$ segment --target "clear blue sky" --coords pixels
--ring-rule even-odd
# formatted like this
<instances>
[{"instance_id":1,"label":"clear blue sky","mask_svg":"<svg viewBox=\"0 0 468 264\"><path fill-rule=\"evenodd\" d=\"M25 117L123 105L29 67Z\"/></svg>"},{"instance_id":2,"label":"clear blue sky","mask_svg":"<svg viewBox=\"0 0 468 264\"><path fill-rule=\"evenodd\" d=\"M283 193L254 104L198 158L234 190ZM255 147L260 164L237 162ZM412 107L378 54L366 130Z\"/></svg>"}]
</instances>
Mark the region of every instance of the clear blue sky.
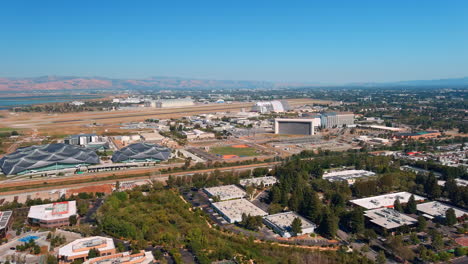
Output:
<instances>
[{"instance_id":1,"label":"clear blue sky","mask_svg":"<svg viewBox=\"0 0 468 264\"><path fill-rule=\"evenodd\" d=\"M27 77L45 75L99 76L125 78L142 78L152 76L172 76L222 79L288 81L334 83L369 81L389 81L446 78L468 76L468 1L433 1L427 0L415 1L359 1L355 0L339 1L242 1L204 0L176 1L132 1L102 0L84 1L11 0L2 2L0 10L0 77Z\"/></svg>"}]
</instances>

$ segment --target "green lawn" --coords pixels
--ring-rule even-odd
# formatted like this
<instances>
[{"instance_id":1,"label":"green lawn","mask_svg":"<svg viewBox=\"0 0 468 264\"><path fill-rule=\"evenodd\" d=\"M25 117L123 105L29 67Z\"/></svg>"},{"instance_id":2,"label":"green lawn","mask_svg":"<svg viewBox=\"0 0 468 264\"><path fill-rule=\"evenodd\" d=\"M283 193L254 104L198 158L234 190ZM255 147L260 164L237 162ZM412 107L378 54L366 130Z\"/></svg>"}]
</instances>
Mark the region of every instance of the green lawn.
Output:
<instances>
[{"instance_id":1,"label":"green lawn","mask_svg":"<svg viewBox=\"0 0 468 264\"><path fill-rule=\"evenodd\" d=\"M211 148L210 153L215 154L224 155L228 155L247 156L254 156L258 155L258 154L254 148L235 148L230 146L227 146L223 147L215 147Z\"/></svg>"}]
</instances>

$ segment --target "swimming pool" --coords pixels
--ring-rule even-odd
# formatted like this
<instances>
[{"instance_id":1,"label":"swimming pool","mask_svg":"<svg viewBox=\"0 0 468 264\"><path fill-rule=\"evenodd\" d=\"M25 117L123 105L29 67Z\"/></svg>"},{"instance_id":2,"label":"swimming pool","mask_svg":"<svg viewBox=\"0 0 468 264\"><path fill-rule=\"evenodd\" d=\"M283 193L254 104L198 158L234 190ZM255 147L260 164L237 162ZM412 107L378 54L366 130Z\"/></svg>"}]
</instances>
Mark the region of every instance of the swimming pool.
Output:
<instances>
[{"instance_id":1,"label":"swimming pool","mask_svg":"<svg viewBox=\"0 0 468 264\"><path fill-rule=\"evenodd\" d=\"M24 242L29 242L31 240L35 240L39 238L38 236L30 235L24 237L20 239L19 240L19 241Z\"/></svg>"}]
</instances>

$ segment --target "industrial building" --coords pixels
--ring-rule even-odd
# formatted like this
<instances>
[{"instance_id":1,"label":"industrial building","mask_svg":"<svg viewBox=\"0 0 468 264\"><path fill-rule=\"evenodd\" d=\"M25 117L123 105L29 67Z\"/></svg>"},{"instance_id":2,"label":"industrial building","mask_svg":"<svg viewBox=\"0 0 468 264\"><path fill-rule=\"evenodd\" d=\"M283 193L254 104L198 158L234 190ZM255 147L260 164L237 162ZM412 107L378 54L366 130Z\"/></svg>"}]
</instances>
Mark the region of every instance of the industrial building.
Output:
<instances>
[{"instance_id":1,"label":"industrial building","mask_svg":"<svg viewBox=\"0 0 468 264\"><path fill-rule=\"evenodd\" d=\"M266 187L271 186L275 184L277 181L277 179L273 176L264 176L266 177L261 177L249 178L240 180L240 185L244 187L246 187L252 185L256 187L264 185L262 186Z\"/></svg>"},{"instance_id":2,"label":"industrial building","mask_svg":"<svg viewBox=\"0 0 468 264\"><path fill-rule=\"evenodd\" d=\"M0 210L0 239L5 237L10 228L12 221L12 211L5 211L1 212Z\"/></svg>"},{"instance_id":3,"label":"industrial building","mask_svg":"<svg viewBox=\"0 0 468 264\"><path fill-rule=\"evenodd\" d=\"M358 199L353 200L349 201L353 204L357 205L366 209L375 209L384 207L388 207L392 208L396 199L399 199L400 203L403 204L407 203L412 194L408 192L396 192L398 193L393 193L376 196ZM415 200L420 202L426 200L426 198L418 195L414 195Z\"/></svg>"},{"instance_id":4,"label":"industrial building","mask_svg":"<svg viewBox=\"0 0 468 264\"><path fill-rule=\"evenodd\" d=\"M374 176L377 175L373 172L368 171L364 170L345 170L341 171L337 171L326 173L322 176L322 178L331 182L340 181L346 181L349 185L354 184L355 181L360 178L365 178Z\"/></svg>"},{"instance_id":5,"label":"industrial building","mask_svg":"<svg viewBox=\"0 0 468 264\"><path fill-rule=\"evenodd\" d=\"M59 247L58 258L60 264L66 263L70 263L74 261L87 261L90 249L95 249L99 251L100 256L110 256L116 254L116 249L112 238L110 238L99 236L95 236L93 237L89 237L76 240L60 248Z\"/></svg>"},{"instance_id":6,"label":"industrial building","mask_svg":"<svg viewBox=\"0 0 468 264\"><path fill-rule=\"evenodd\" d=\"M192 106L196 104L195 103L191 98L182 98L178 99L166 99L154 100L146 101L145 104L146 107L161 108L182 107Z\"/></svg>"},{"instance_id":7,"label":"industrial building","mask_svg":"<svg viewBox=\"0 0 468 264\"><path fill-rule=\"evenodd\" d=\"M145 251L143 250L138 253L133 254L130 252L117 253L112 255L102 256L90 259L87 261L83 262L83 264L151 264L156 263L153 254L149 251Z\"/></svg>"},{"instance_id":8,"label":"industrial building","mask_svg":"<svg viewBox=\"0 0 468 264\"><path fill-rule=\"evenodd\" d=\"M61 143L54 143L56 144L40 145L27 147L18 149L14 152L5 156L0 159L0 168L5 175L35 173L72 168L87 165L96 164L100 163L99 158L95 152L89 149Z\"/></svg>"},{"instance_id":9,"label":"industrial building","mask_svg":"<svg viewBox=\"0 0 468 264\"><path fill-rule=\"evenodd\" d=\"M316 225L296 213L291 211L292 212L286 212L270 215L264 217L264 224L271 228L275 232L279 234L283 237L288 238L293 236L313 233L316 227ZM300 218L302 225L302 232L298 234L294 234L292 231L292 224L295 218Z\"/></svg>"},{"instance_id":10,"label":"industrial building","mask_svg":"<svg viewBox=\"0 0 468 264\"><path fill-rule=\"evenodd\" d=\"M164 161L170 158L171 153L171 149L154 144L150 143L134 143L123 148L115 152L112 157L112 161L115 163L120 162L147 162Z\"/></svg>"},{"instance_id":11,"label":"industrial building","mask_svg":"<svg viewBox=\"0 0 468 264\"><path fill-rule=\"evenodd\" d=\"M55 203L31 206L28 215L28 222L32 225L37 225L41 227L48 228L52 228L71 225L69 221L70 216L77 216L77 212L76 201L66 201L64 202L57 202Z\"/></svg>"},{"instance_id":12,"label":"industrial building","mask_svg":"<svg viewBox=\"0 0 468 264\"><path fill-rule=\"evenodd\" d=\"M331 112L327 113L324 113L320 114L321 123L321 127L324 128L333 128L338 127L349 126L354 124L354 114L349 112Z\"/></svg>"},{"instance_id":13,"label":"industrial building","mask_svg":"<svg viewBox=\"0 0 468 264\"><path fill-rule=\"evenodd\" d=\"M264 216L268 215L267 213L245 199L233 199L235 200L230 200L218 202L212 204L213 208L229 223L233 223L242 221L242 214L253 216Z\"/></svg>"},{"instance_id":14,"label":"industrial building","mask_svg":"<svg viewBox=\"0 0 468 264\"><path fill-rule=\"evenodd\" d=\"M273 112L279 113L282 112L286 112L290 110L290 107L287 101L278 101L276 100L274 101L256 102L252 107L252 111L254 112L258 112L263 114Z\"/></svg>"},{"instance_id":15,"label":"industrial building","mask_svg":"<svg viewBox=\"0 0 468 264\"><path fill-rule=\"evenodd\" d=\"M384 230L390 231L403 226L410 226L416 224L417 220L405 214L399 212L391 208L380 208L364 211L364 215L370 223L374 224L375 226L383 231Z\"/></svg>"},{"instance_id":16,"label":"industrial building","mask_svg":"<svg viewBox=\"0 0 468 264\"><path fill-rule=\"evenodd\" d=\"M317 120L314 118L297 118L293 119L285 118L275 118L275 126L274 128L275 134L279 134L302 135L315 135L315 129Z\"/></svg>"},{"instance_id":17,"label":"industrial building","mask_svg":"<svg viewBox=\"0 0 468 264\"><path fill-rule=\"evenodd\" d=\"M203 189L206 194L211 197L216 197L221 201L243 198L246 196L246 192L235 185L223 185L225 186L220 186L205 188Z\"/></svg>"},{"instance_id":18,"label":"industrial building","mask_svg":"<svg viewBox=\"0 0 468 264\"><path fill-rule=\"evenodd\" d=\"M440 202L434 201L431 202L423 203L417 205L417 210L423 214L423 216L429 219L439 218L441 219L445 219L446 213L447 210L451 208L454 209L456 217L459 218L468 217L468 211L451 206Z\"/></svg>"}]
</instances>

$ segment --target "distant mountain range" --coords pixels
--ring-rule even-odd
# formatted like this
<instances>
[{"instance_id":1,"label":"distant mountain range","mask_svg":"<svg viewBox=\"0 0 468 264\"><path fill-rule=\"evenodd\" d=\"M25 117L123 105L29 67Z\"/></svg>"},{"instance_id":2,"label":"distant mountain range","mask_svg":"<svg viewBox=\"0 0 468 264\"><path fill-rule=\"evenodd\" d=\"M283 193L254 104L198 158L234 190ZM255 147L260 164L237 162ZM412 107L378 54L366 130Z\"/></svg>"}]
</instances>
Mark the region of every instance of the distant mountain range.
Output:
<instances>
[{"instance_id":1,"label":"distant mountain range","mask_svg":"<svg viewBox=\"0 0 468 264\"><path fill-rule=\"evenodd\" d=\"M41 76L43 77L25 78L0 78L0 91L43 91L91 89L115 89L122 90L145 89L248 89L269 89L295 87L357 86L366 87L387 87L391 86L404 87L426 86L457 87L461 86L468 87L468 77L447 79L407 81L383 83L352 83L344 85L334 85L302 83L285 83L262 81L213 80L170 77L154 77L143 79L116 79L100 77L51 76Z\"/></svg>"}]
</instances>

